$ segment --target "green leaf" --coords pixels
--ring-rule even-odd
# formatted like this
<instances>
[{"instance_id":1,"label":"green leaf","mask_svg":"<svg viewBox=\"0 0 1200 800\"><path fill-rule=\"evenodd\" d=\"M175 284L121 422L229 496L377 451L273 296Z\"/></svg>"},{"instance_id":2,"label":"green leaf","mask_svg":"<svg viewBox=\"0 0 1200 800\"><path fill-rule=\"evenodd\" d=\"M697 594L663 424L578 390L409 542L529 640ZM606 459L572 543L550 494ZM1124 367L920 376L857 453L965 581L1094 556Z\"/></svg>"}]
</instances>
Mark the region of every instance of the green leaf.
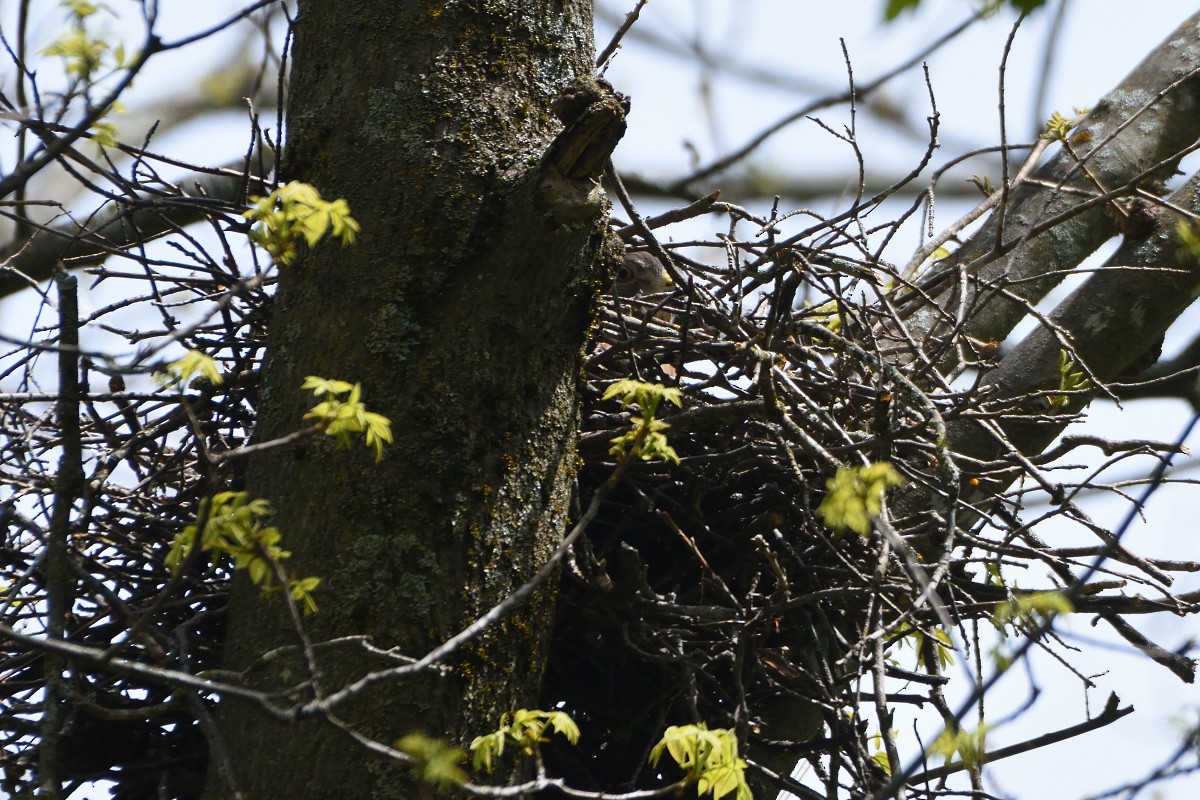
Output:
<instances>
[{"instance_id":1,"label":"green leaf","mask_svg":"<svg viewBox=\"0 0 1200 800\"><path fill-rule=\"evenodd\" d=\"M176 574L196 543L198 533L202 550L217 556L224 555L233 558L235 568L246 571L252 582L268 594L283 588L276 580L276 566L287 560L292 554L278 546L283 537L277 528L262 523L271 513L270 503L262 499L249 499L247 492L220 492L209 500L202 501L199 516L205 523L203 532L198 532L198 524L185 527L174 539L167 557L167 566ZM315 577L297 578L285 576L287 588L295 600L303 605L306 613L316 612L317 606L312 594L321 581Z\"/></svg>"},{"instance_id":2,"label":"green leaf","mask_svg":"<svg viewBox=\"0 0 1200 800\"><path fill-rule=\"evenodd\" d=\"M1200 264L1200 229L1187 220L1182 220L1177 225L1175 231L1179 244L1176 254L1179 259L1194 268Z\"/></svg>"},{"instance_id":3,"label":"green leaf","mask_svg":"<svg viewBox=\"0 0 1200 800\"><path fill-rule=\"evenodd\" d=\"M873 519L881 512L884 494L889 487L903 485L905 479L890 463L880 462L862 467L840 467L834 477L826 481L827 494L816 511L822 516L827 527L836 532L851 530L863 536L869 535Z\"/></svg>"},{"instance_id":4,"label":"green leaf","mask_svg":"<svg viewBox=\"0 0 1200 800\"><path fill-rule=\"evenodd\" d=\"M885 21L894 21L901 13L908 12L914 12L919 5L920 0L887 0L885 7L884 15Z\"/></svg>"},{"instance_id":5,"label":"green leaf","mask_svg":"<svg viewBox=\"0 0 1200 800\"><path fill-rule=\"evenodd\" d=\"M466 760L466 754L462 749L448 744L442 740L429 737L421 733L414 732L395 742L395 748L409 755L413 760L413 767L421 782L445 788L459 786L467 782L468 776L459 765Z\"/></svg>"},{"instance_id":6,"label":"green leaf","mask_svg":"<svg viewBox=\"0 0 1200 800\"><path fill-rule=\"evenodd\" d=\"M683 394L680 389L659 384L627 379L610 384L601 399L606 400L621 396L623 408L636 405L642 409L644 416L653 417L661 401L665 400L681 408Z\"/></svg>"},{"instance_id":7,"label":"green leaf","mask_svg":"<svg viewBox=\"0 0 1200 800\"><path fill-rule=\"evenodd\" d=\"M250 558L247 565L247 571L253 583L260 586L268 582L271 576L271 572L270 565L264 560L260 558Z\"/></svg>"},{"instance_id":8,"label":"green leaf","mask_svg":"<svg viewBox=\"0 0 1200 800\"><path fill-rule=\"evenodd\" d=\"M982 725L974 731L968 731L960 729L956 731L943 730L930 746L929 750L931 754L943 756L949 762L957 754L966 765L972 766L981 764L986 751L985 746L986 735L988 726Z\"/></svg>"},{"instance_id":9,"label":"green leaf","mask_svg":"<svg viewBox=\"0 0 1200 800\"><path fill-rule=\"evenodd\" d=\"M555 732L563 736L573 745L578 743L581 733L578 727L571 717L564 712L558 711L553 712L549 712L549 720Z\"/></svg>"},{"instance_id":10,"label":"green leaf","mask_svg":"<svg viewBox=\"0 0 1200 800\"><path fill-rule=\"evenodd\" d=\"M953 656L953 644L948 633L942 628L938 627L931 630L933 649L939 664L939 670L943 671L955 663ZM918 651L921 655L919 661L924 667L924 648L920 647ZM918 632L923 639L930 638Z\"/></svg>"},{"instance_id":11,"label":"green leaf","mask_svg":"<svg viewBox=\"0 0 1200 800\"><path fill-rule=\"evenodd\" d=\"M314 613L319 609L312 593L320 584L321 578L311 577L289 580L289 593L293 600L300 603L306 615Z\"/></svg>"},{"instance_id":12,"label":"green leaf","mask_svg":"<svg viewBox=\"0 0 1200 800\"><path fill-rule=\"evenodd\" d=\"M72 15L81 19L95 14L101 7L86 0L62 0L62 4L68 8Z\"/></svg>"},{"instance_id":13,"label":"green leaf","mask_svg":"<svg viewBox=\"0 0 1200 800\"><path fill-rule=\"evenodd\" d=\"M635 456L645 461L660 460L676 464L681 463L678 454L668 443L663 431L669 428L669 424L654 417L661 402L665 400L681 408L683 395L679 389L633 380L623 380L611 384L602 396L605 400L621 397L622 407L637 406L642 410L642 415L631 417L631 429L612 439L613 446L608 452L621 459L633 448Z\"/></svg>"},{"instance_id":14,"label":"green leaf","mask_svg":"<svg viewBox=\"0 0 1200 800\"><path fill-rule=\"evenodd\" d=\"M1065 117L1056 110L1047 122L1045 130L1041 135L1041 138L1059 141L1066 141L1069 133L1075 123L1074 119Z\"/></svg>"},{"instance_id":15,"label":"green leaf","mask_svg":"<svg viewBox=\"0 0 1200 800\"><path fill-rule=\"evenodd\" d=\"M183 357L166 365L164 371L158 374L160 381L170 384L185 385L196 375L213 386L223 384L224 379L217 367L214 359L198 350L193 350L188 351Z\"/></svg>"},{"instance_id":16,"label":"green leaf","mask_svg":"<svg viewBox=\"0 0 1200 800\"><path fill-rule=\"evenodd\" d=\"M87 81L101 66L105 55L109 50L109 44L101 39L92 37L85 28L77 24L42 51L44 55L61 57L69 74Z\"/></svg>"},{"instance_id":17,"label":"green leaf","mask_svg":"<svg viewBox=\"0 0 1200 800\"><path fill-rule=\"evenodd\" d=\"M506 713L502 715L499 729L491 733L476 737L469 746L473 754L473 768L491 772L496 758L503 754L506 743L516 744L528 756L539 750L540 744L548 740L545 736L546 728L551 727L573 744L577 743L581 731L567 713L559 711L548 712L537 710L518 709L510 714Z\"/></svg>"},{"instance_id":18,"label":"green leaf","mask_svg":"<svg viewBox=\"0 0 1200 800\"><path fill-rule=\"evenodd\" d=\"M390 420L383 415L367 411L361 400L361 385L309 375L300 388L312 391L316 397L328 397L324 401L314 406L304 415L304 419L315 421L319 429L336 439L339 447L349 448L353 445L355 436L361 434L366 445L372 452L376 463L382 458L384 445L393 442ZM348 395L344 400L339 397L344 394Z\"/></svg>"},{"instance_id":19,"label":"green leaf","mask_svg":"<svg viewBox=\"0 0 1200 800\"><path fill-rule=\"evenodd\" d=\"M999 602L993 612L993 622L998 626L1015 619L1028 622L1063 614L1073 613L1074 609L1068 597L1060 591L1042 591L1017 594L1014 599Z\"/></svg>"},{"instance_id":20,"label":"green leaf","mask_svg":"<svg viewBox=\"0 0 1200 800\"><path fill-rule=\"evenodd\" d=\"M164 564L171 570L172 574L177 575L182 564L187 558L195 544L196 526L192 525L186 527L183 531L175 536Z\"/></svg>"},{"instance_id":21,"label":"green leaf","mask_svg":"<svg viewBox=\"0 0 1200 800\"><path fill-rule=\"evenodd\" d=\"M308 376L302 385L302 390L309 390L319 397L328 394L337 395L344 394L350 391L354 385L345 381L326 379L315 376Z\"/></svg>"},{"instance_id":22,"label":"green leaf","mask_svg":"<svg viewBox=\"0 0 1200 800\"><path fill-rule=\"evenodd\" d=\"M325 201L313 186L295 180L274 190L266 197L251 197L251 207L242 215L253 222L249 238L268 252L278 264L288 264L299 255L299 244L304 243L310 250L326 237L338 239L345 245L354 244L360 225L350 215L348 204L342 199Z\"/></svg>"},{"instance_id":23,"label":"green leaf","mask_svg":"<svg viewBox=\"0 0 1200 800\"><path fill-rule=\"evenodd\" d=\"M102 121L94 124L91 129L91 140L100 147L115 147L117 143L117 128L112 122Z\"/></svg>"},{"instance_id":24,"label":"green leaf","mask_svg":"<svg viewBox=\"0 0 1200 800\"><path fill-rule=\"evenodd\" d=\"M742 774L734 765L716 767L706 771L702 774L698 782L697 792L701 795L711 792L715 800L737 790L742 780Z\"/></svg>"},{"instance_id":25,"label":"green leaf","mask_svg":"<svg viewBox=\"0 0 1200 800\"><path fill-rule=\"evenodd\" d=\"M656 768L663 753L668 752L674 761L686 772L689 780L696 782L698 795L710 794L717 799L734 792L736 800L751 800L752 795L744 775L747 763L738 756L738 741L732 729L708 729L704 722L696 724L668 727L659 742L652 748L649 758L650 765Z\"/></svg>"},{"instance_id":26,"label":"green leaf","mask_svg":"<svg viewBox=\"0 0 1200 800\"><path fill-rule=\"evenodd\" d=\"M1060 349L1058 359L1059 390L1063 392L1074 392L1087 390L1090 386L1090 382L1081 370L1077 369L1077 365L1068 352ZM1052 411L1064 406L1070 401L1070 394L1055 394L1046 397Z\"/></svg>"},{"instance_id":27,"label":"green leaf","mask_svg":"<svg viewBox=\"0 0 1200 800\"><path fill-rule=\"evenodd\" d=\"M476 737L471 743L469 749L473 752L472 763L473 768L477 771L482 770L490 774L494 767L494 761L503 753L508 730L505 725L499 730L490 734Z\"/></svg>"}]
</instances>

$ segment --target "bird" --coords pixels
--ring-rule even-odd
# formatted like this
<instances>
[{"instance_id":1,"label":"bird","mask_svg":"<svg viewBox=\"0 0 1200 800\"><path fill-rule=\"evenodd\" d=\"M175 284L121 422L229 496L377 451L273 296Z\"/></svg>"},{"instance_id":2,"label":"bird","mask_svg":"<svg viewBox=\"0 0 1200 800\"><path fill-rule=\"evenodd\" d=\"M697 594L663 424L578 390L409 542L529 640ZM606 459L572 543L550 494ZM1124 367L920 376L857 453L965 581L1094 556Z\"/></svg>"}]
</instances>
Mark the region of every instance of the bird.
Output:
<instances>
[{"instance_id":1,"label":"bird","mask_svg":"<svg viewBox=\"0 0 1200 800\"><path fill-rule=\"evenodd\" d=\"M661 294L675 290L675 283L662 261L653 254L643 251L627 252L615 276L614 291L617 296L627 298ZM658 303L660 308L653 316L655 320L670 325L674 320L674 316L671 312L661 308L662 303ZM626 313L633 311L629 308Z\"/></svg>"},{"instance_id":2,"label":"bird","mask_svg":"<svg viewBox=\"0 0 1200 800\"><path fill-rule=\"evenodd\" d=\"M674 288L674 282L662 262L650 252L639 251L625 254L622 266L617 270L615 284L616 294L623 297L664 293Z\"/></svg>"},{"instance_id":3,"label":"bird","mask_svg":"<svg viewBox=\"0 0 1200 800\"><path fill-rule=\"evenodd\" d=\"M647 306L631 299L657 294L661 295L675 289L675 283L662 261L650 253L642 251L626 253L621 265L616 271L613 284L613 295L617 312L624 317L640 318L644 324L639 327L636 339L643 342L647 331L645 323L652 319L660 324L672 325L675 315L662 308L663 303L659 303L651 318ZM608 359L608 368L628 374L638 375L636 362L642 357L658 362L652 354L635 352L641 348L632 348L633 341L625 341L618 352L606 353L613 346L614 341L601 341L596 345L595 356ZM669 364L661 364L657 367L665 376L675 377L675 368ZM622 326L613 332L618 336L624 332L626 338L632 333Z\"/></svg>"}]
</instances>

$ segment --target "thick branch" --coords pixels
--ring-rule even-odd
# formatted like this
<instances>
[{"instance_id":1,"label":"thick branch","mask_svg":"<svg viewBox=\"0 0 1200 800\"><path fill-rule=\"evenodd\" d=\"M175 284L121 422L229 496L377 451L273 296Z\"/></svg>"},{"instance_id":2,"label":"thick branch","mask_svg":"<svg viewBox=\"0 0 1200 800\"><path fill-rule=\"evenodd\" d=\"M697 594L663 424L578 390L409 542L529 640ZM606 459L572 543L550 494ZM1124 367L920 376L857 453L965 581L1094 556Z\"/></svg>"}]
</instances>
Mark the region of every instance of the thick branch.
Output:
<instances>
[{"instance_id":1,"label":"thick branch","mask_svg":"<svg viewBox=\"0 0 1200 800\"><path fill-rule=\"evenodd\" d=\"M1175 228L1184 215L1166 206L1154 210L1154 231L1143 239L1129 239L1104 265L1049 316L1052 327L1042 325L1023 340L983 382L993 402L1012 400L1037 392L1053 391L1059 384L1059 355L1067 339L1072 358L1100 381L1112 380L1160 339L1168 327L1192 303L1200 289L1200 272L1189 258L1181 262ZM1073 414L1091 399L1091 391L1070 397L1058 422L1045 418L1050 409L1045 397L1031 399L1026 410L1043 416L1038 422L1011 422L1002 424L1011 442L1021 453L1040 453L1069 423ZM960 419L948 425L955 452L990 462L1004 450L993 435L977 422ZM1172 207L1200 214L1200 175L1195 175L1169 199Z\"/></svg>"},{"instance_id":2,"label":"thick branch","mask_svg":"<svg viewBox=\"0 0 1200 800\"><path fill-rule=\"evenodd\" d=\"M244 162L219 170L197 173L180 182L178 186L195 192L187 195L147 195L141 203L130 202L96 210L83 224L71 221L38 230L30 239L12 246L7 253L0 253L0 297L6 297L48 279L56 264L63 262L71 269L100 263L111 254L197 221L231 204L243 202L248 194L265 193L265 186L261 179L247 174Z\"/></svg>"},{"instance_id":3,"label":"thick branch","mask_svg":"<svg viewBox=\"0 0 1200 800\"><path fill-rule=\"evenodd\" d=\"M1112 204L1096 204L1074 213L1090 199L1140 180L1143 185L1171 176L1182 152L1200 137L1200 49L1200 14L1190 17L1085 117L1072 134L1071 144L1037 172L1032 181L1012 191L1004 214L995 214L975 237L922 282L923 290L937 299L936 307L922 307L909 323L916 338L944 327L960 308L969 309L964 330L979 341L1002 340L1026 314L1025 300L1036 302L1089 254L1117 232ZM975 277L961 298L956 282L962 270ZM1070 215L1051 231L1038 235L1045 220ZM999 282L1016 296L1007 300L993 290Z\"/></svg>"}]
</instances>

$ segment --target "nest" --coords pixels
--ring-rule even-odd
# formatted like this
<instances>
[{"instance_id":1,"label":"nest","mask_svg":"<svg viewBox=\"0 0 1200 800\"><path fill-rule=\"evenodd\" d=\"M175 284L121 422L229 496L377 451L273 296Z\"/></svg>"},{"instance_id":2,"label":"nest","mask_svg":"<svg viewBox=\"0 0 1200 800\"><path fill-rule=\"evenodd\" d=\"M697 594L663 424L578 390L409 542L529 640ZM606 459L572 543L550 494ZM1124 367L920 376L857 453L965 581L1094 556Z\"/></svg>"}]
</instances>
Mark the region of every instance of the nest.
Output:
<instances>
[{"instance_id":1,"label":"nest","mask_svg":"<svg viewBox=\"0 0 1200 800\"><path fill-rule=\"evenodd\" d=\"M756 742L760 760L785 759L841 747L859 786L877 783L881 774L868 753L864 728L842 712L858 705L858 686L883 617L897 636L931 622L931 616L904 613L921 589L901 571L883 572L879 542L828 528L817 508L838 466L887 459L927 482L937 429L923 408L893 401L895 389L873 353L869 322L848 306L829 302L828 285L846 277L819 263L821 255L785 249L786 259L732 248L722 269L673 255L679 288L673 293L633 299L609 296L603 305L587 370L579 495L586 500L618 466L610 442L629 429L632 412L602 398L606 386L628 377L682 388L684 406L661 413L680 463L639 462L609 495L577 547L563 583L543 704L563 703L584 731L579 747L560 752L563 770L580 785L594 788L623 775L626 789L658 782L644 757L667 725L704 721L711 727L732 727ZM645 719L630 737L629 719Z\"/></svg>"},{"instance_id":2,"label":"nest","mask_svg":"<svg viewBox=\"0 0 1200 800\"><path fill-rule=\"evenodd\" d=\"M757 238L738 242L733 235L670 250L675 290L659 296L603 297L586 357L578 488L579 512L600 496L599 510L564 565L541 707L568 711L584 731L578 747L547 746L547 762L572 787L610 790L657 786L676 777L647 767L647 755L667 725L697 722L735 729L749 746L757 777L809 797L813 792L786 779L797 758L807 759L818 782L862 791L887 781L874 739L881 727L856 712L865 704L884 720L899 703L951 719L940 692L948 633L978 653L977 622L1013 595L987 572L1005 564L1039 565L1062 581L1096 550L1067 553L1044 546L1018 518L1025 490L966 498L960 488L1009 474L1026 457L1008 452L989 463L966 462L947 451L946 422L983 409L981 400L918 375L939 352L917 352L881 292L883 282L900 278L848 237L817 247L775 241L773 224L724 205L735 224L757 228ZM170 327L153 335L118 326L116 307L97 314L110 331L138 343L154 335L223 356L224 385L191 387L187 409L156 391L132 392L85 360L82 436L94 480L81 527L69 537L81 589L68 628L69 639L130 661L194 673L219 668L231 565L203 560L174 577L162 560L175 533L194 521L210 477L196 471L195 448L216 452L244 445L253 422L272 286L261 275L248 282L222 260L160 265L153 294L128 301L220 309L181 339ZM210 712L202 699L165 690L160 681L98 670L75 672L65 713L66 784L118 777L117 798L153 797L163 786L185 798L201 786L208 751L198 723ZM49 582L39 566L50 524L58 447L51 406L33 395L3 407L6 555L17 592L6 599L4 622L20 632L41 625L37 605ZM30 641L4 644L0 717L8 722L0 741L8 794L22 795L37 761L44 658ZM679 464L638 460L615 486L602 489L619 465L611 449L637 412L603 396L614 381L632 379L681 388L683 408L659 410ZM878 517L868 535L832 529L818 509L838 469L888 461L907 480L906 503ZM6 356L5 372L36 381L36 351L22 348ZM1139 599L1117 594L1078 599L1111 618ZM1145 583L1157 581L1155 565L1117 552ZM641 245L667 256L643 228ZM1019 413L1015 406L986 408L993 415ZM115 646L114 632L132 630Z\"/></svg>"}]
</instances>

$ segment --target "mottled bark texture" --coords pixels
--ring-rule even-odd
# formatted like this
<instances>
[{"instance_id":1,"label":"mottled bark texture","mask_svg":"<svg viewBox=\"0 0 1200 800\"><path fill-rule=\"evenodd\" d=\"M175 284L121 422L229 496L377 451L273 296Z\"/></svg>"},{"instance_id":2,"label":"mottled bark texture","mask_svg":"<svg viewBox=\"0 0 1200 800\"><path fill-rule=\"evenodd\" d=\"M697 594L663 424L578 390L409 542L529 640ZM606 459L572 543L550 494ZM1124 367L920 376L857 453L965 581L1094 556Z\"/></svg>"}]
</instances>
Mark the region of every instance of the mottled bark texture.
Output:
<instances>
[{"instance_id":1,"label":"mottled bark texture","mask_svg":"<svg viewBox=\"0 0 1200 800\"><path fill-rule=\"evenodd\" d=\"M975 236L918 284L938 301L915 312L908 328L919 341L926 335L940 340L961 323L963 332L981 341L1002 341L1027 313L1028 304L1037 302L1105 241L1118 234L1118 215L1109 203L1095 201L1098 195L1121 190L1126 196L1138 190L1161 194L1162 181L1174 173L1181 156L1200 137L1200 13L1188 19L1141 62L1112 92L1102 98L1071 133L1071 145L1035 172L1032 179L1010 193L1003 214L994 214Z\"/></svg>"},{"instance_id":2,"label":"mottled bark texture","mask_svg":"<svg viewBox=\"0 0 1200 800\"><path fill-rule=\"evenodd\" d=\"M1020 342L982 382L989 401L999 405L1037 393L1052 391L1059 386L1059 353L1067 347L1077 365L1074 370L1106 383L1119 379L1123 371L1162 341L1167 328L1200 296L1200 265L1182 249L1176 229L1186 219L1177 209L1200 215L1200 175L1195 175L1169 198L1170 207L1149 207L1151 230L1136 236L1129 236L1107 262L1054 310L1047 325L1041 325ZM1028 398L1024 408L1034 420L1004 422L1002 426L1009 442L1023 453L1041 454L1098 392L1093 385L1090 392L1070 396L1054 415L1045 395ZM957 453L985 461L999 457L1003 448L996 437L975 421L960 418L947 424Z\"/></svg>"},{"instance_id":3,"label":"mottled bark texture","mask_svg":"<svg viewBox=\"0 0 1200 800\"><path fill-rule=\"evenodd\" d=\"M392 419L396 440L379 465L365 452L336 451L327 440L271 452L252 463L247 483L251 494L271 500L296 574L321 576L320 612L308 620L311 641L366 634L376 646L420 656L506 596L538 567L562 536L576 456L578 358L588 325L606 239L602 199L590 181L571 174L549 181L539 165L563 127L553 102L573 78L592 72L592 8L589 0L495 0L461 3L311 0L301 4L295 40L284 177L314 183L325 197L345 197L363 229L359 245L345 249L328 244L284 271L271 331L257 439L262 442L297 429L310 400L299 389L307 374L362 382L366 405ZM462 743L495 727L502 711L536 704L553 596L549 589L450 659L444 677L385 683L335 710L338 717L387 744L415 728ZM249 707L226 702L221 709L222 728L240 785L258 798L413 797L403 769L370 759L361 747L320 719L284 725ZM227 664L256 686L291 687L307 679L300 659L290 656L263 665L255 660L270 649L296 643L276 599L264 601L246 584L236 586L230 616ZM320 691L333 691L367 671L391 665L349 644L319 648Z\"/></svg>"},{"instance_id":4,"label":"mottled bark texture","mask_svg":"<svg viewBox=\"0 0 1200 800\"><path fill-rule=\"evenodd\" d=\"M1154 201L1200 135L1200 13L1189 18L1091 110L1070 133L1070 143L1008 197L1004 214L995 213L972 238L919 284L935 301L914 312L908 326L914 338L944 342L955 328L981 342L1002 342L1036 302L1107 240L1124 233L1124 244L1099 273L1093 275L1051 315L1051 329L1044 322L983 379L991 410L1006 409L1008 418L997 428L968 417L948 424L949 441L969 477L1012 449L1033 458L1043 451L1092 397L1079 395L1053 411L1045 396L1026 398L1029 393L1059 389L1058 352L1068 348L1096 380L1110 382L1151 349L1200 291L1190 260L1180 261L1174 227L1180 217ZM893 510L899 516L944 506L946 500L914 483L894 497ZM1026 468L1016 464L966 492L962 499L974 501L996 496ZM1176 207L1197 208L1194 182L1169 199ZM950 366L957 356L952 349L943 352L942 366ZM969 525L967 515L960 510L959 525Z\"/></svg>"}]
</instances>

